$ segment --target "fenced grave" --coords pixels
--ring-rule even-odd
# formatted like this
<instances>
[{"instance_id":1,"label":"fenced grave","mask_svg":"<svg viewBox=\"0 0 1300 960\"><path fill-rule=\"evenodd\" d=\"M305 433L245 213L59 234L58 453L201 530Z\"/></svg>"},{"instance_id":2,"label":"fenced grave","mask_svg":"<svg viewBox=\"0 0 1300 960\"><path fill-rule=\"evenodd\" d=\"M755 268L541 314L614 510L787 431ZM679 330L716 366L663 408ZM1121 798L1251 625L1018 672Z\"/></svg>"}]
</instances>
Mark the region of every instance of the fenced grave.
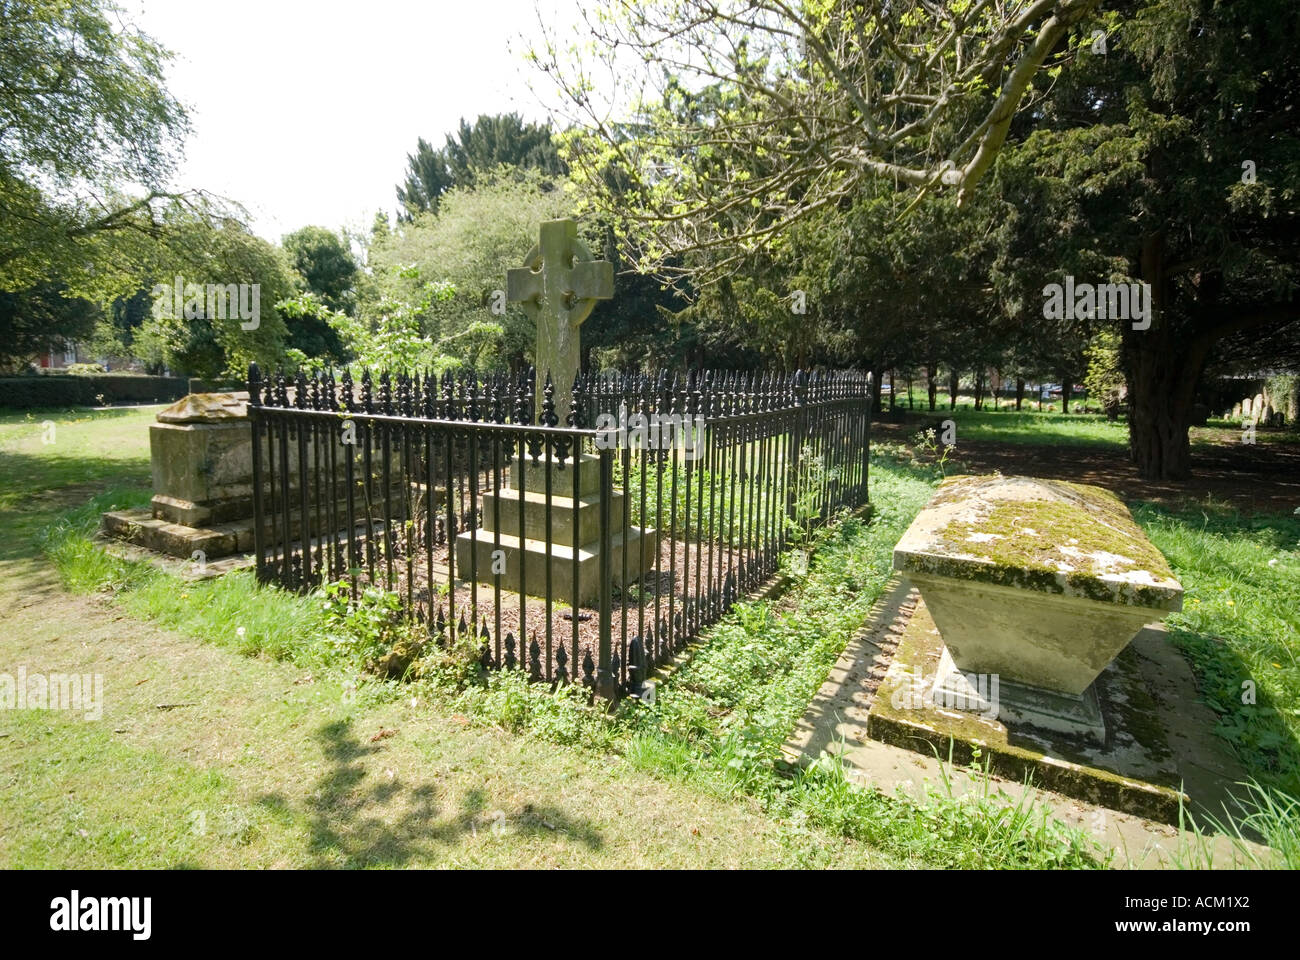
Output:
<instances>
[{"instance_id":1,"label":"fenced grave","mask_svg":"<svg viewBox=\"0 0 1300 960\"><path fill-rule=\"evenodd\" d=\"M650 674L777 571L782 552L837 513L867 504L870 378L858 373L743 374L708 371L686 374L579 374L566 396L566 426L558 426L556 391L549 379L538 394L535 375L395 375L298 373L291 382L280 373L266 380L254 365L249 371L258 577L296 590L347 580L355 597L369 585L400 594L407 612L443 641L472 634L485 667L523 668L539 683L583 683L609 699L639 694Z\"/></svg>"}]
</instances>

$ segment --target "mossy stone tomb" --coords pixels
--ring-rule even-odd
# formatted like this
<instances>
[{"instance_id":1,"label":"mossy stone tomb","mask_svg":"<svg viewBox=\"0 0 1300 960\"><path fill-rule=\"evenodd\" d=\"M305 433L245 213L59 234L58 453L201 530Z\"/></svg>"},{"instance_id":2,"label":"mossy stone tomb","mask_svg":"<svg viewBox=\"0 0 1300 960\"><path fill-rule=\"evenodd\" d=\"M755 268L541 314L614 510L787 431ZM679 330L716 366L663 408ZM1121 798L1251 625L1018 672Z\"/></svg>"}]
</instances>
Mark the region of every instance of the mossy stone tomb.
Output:
<instances>
[{"instance_id":1,"label":"mossy stone tomb","mask_svg":"<svg viewBox=\"0 0 1300 960\"><path fill-rule=\"evenodd\" d=\"M996 708L999 719L1098 740L1105 739L1105 724L1092 683L1144 626L1182 608L1182 589L1166 562L1115 495L1094 486L1024 477L970 476L947 479L908 529L894 550L894 566L917 586L945 644L935 685L954 705L982 713Z\"/></svg>"}]
</instances>

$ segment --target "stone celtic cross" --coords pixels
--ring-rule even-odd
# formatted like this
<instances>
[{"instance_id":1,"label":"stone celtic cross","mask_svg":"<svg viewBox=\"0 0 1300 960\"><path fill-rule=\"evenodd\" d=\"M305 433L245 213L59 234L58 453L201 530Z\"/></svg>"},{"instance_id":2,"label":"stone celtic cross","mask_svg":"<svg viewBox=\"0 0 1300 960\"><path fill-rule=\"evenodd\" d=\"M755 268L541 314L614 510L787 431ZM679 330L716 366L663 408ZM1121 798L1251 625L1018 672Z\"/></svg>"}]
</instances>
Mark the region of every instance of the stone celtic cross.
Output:
<instances>
[{"instance_id":1,"label":"stone celtic cross","mask_svg":"<svg viewBox=\"0 0 1300 960\"><path fill-rule=\"evenodd\" d=\"M593 260L587 247L577 236L576 223L569 218L542 222L538 242L526 256L524 267L507 270L507 299L519 303L537 326L536 364L536 416L540 419L544 383L549 372L555 387L554 395L556 414L563 426L570 406L571 389L581 363L579 328L599 300L613 297L613 263Z\"/></svg>"}]
</instances>

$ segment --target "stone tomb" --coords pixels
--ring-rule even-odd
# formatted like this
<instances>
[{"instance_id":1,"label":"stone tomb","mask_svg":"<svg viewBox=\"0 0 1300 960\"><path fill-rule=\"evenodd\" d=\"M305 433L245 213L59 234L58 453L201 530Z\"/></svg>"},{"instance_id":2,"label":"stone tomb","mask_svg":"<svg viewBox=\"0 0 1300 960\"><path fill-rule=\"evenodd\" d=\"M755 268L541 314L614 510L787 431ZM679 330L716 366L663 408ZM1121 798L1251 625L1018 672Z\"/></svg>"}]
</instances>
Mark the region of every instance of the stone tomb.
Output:
<instances>
[{"instance_id":1,"label":"stone tomb","mask_svg":"<svg viewBox=\"0 0 1300 960\"><path fill-rule=\"evenodd\" d=\"M507 487L483 494L481 506L482 528L461 533L456 540L456 574L461 580L471 577L472 558L477 558L477 580L486 583L495 582L493 552L502 550L497 567L502 588L538 596L544 596L548 564L551 571L551 593L554 600L581 606L594 606L598 600L600 569L608 564L615 584L622 585L626 551L627 583L634 582L654 564L659 539L655 529L629 526L624 541L624 496L617 490L610 495L611 552L607 558L600 553L600 510L599 457L584 453L578 472L578 497L574 498L574 469L572 457L562 467L541 456L536 464L525 455L521 499L518 458L511 459L507 472ZM548 472L551 485L550 514L551 548L548 556L546 490ZM519 535L522 511L524 537L522 544ZM578 559L576 584L573 559Z\"/></svg>"},{"instance_id":2,"label":"stone tomb","mask_svg":"<svg viewBox=\"0 0 1300 960\"><path fill-rule=\"evenodd\" d=\"M941 701L977 713L995 713L1004 724L1022 724L1099 742L1107 739L1107 727L1093 682L1144 626L1182 608L1182 590L1164 558L1148 540L1117 496L1099 488L1067 482L998 476L950 478L917 516L894 550L894 566L918 588L944 643L934 690Z\"/></svg>"},{"instance_id":3,"label":"stone tomb","mask_svg":"<svg viewBox=\"0 0 1300 960\"><path fill-rule=\"evenodd\" d=\"M483 494L481 529L459 533L456 543L456 574L536 596L544 595L549 568L551 598L580 606L597 603L601 568L609 566L615 583L622 584L625 563L629 583L651 566L659 544L655 530L629 526L624 537L622 493L610 493L611 555L601 556L599 457L582 453L578 474L579 489L574 497L574 465L524 457L522 472L516 457L508 467L508 487ZM538 242L525 257L525 266L507 271L508 299L520 305L537 326L536 361L537 420L543 423L545 384L550 383L556 424L566 422L573 381L580 367L580 326L598 302L613 296L613 264L592 259L571 219L542 222ZM548 509L545 495L550 477L550 551L547 546Z\"/></svg>"},{"instance_id":4,"label":"stone tomb","mask_svg":"<svg viewBox=\"0 0 1300 960\"><path fill-rule=\"evenodd\" d=\"M166 555L188 559L198 550L208 560L253 550L252 432L246 409L247 393L221 393L213 394L191 394L157 414L156 423L150 426L151 471L154 494L149 511L113 511L103 514L102 523L105 533Z\"/></svg>"},{"instance_id":5,"label":"stone tomb","mask_svg":"<svg viewBox=\"0 0 1300 960\"><path fill-rule=\"evenodd\" d=\"M163 555L188 560L198 557L201 567L220 558L250 553L255 549L252 462L252 425L247 412L247 392L192 394L159 412L150 428L151 471L154 493L149 510L107 511L102 517L103 533ZM299 539L298 444L290 441L286 446L290 495L288 520L291 539ZM346 490L341 484L335 495L341 516ZM263 470L271 460L266 445L262 452ZM361 508L354 510L359 527L365 520ZM284 468L277 448L275 459L277 473ZM205 572L220 573L232 567L225 564ZM315 460L312 446L307 453L309 470ZM349 450L340 446L336 456L346 456ZM437 489L435 503L441 500L442 490ZM395 486L393 496L400 496L400 486Z\"/></svg>"}]
</instances>

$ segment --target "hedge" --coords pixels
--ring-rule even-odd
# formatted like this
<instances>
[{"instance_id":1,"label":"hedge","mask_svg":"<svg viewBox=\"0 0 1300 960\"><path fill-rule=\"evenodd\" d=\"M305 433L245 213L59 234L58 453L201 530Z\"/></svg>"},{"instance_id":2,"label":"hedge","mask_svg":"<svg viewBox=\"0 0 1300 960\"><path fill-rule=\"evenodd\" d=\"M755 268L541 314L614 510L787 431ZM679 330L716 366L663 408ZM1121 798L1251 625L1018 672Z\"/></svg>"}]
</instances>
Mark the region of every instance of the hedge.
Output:
<instances>
[{"instance_id":1,"label":"hedge","mask_svg":"<svg viewBox=\"0 0 1300 960\"><path fill-rule=\"evenodd\" d=\"M109 374L76 376L58 374L0 378L0 408L27 408L81 406L95 406L118 403L173 402L188 393L186 378Z\"/></svg>"},{"instance_id":2,"label":"hedge","mask_svg":"<svg viewBox=\"0 0 1300 960\"><path fill-rule=\"evenodd\" d=\"M188 393L237 392L247 390L247 385L234 380L208 380L191 377L188 381Z\"/></svg>"}]
</instances>

